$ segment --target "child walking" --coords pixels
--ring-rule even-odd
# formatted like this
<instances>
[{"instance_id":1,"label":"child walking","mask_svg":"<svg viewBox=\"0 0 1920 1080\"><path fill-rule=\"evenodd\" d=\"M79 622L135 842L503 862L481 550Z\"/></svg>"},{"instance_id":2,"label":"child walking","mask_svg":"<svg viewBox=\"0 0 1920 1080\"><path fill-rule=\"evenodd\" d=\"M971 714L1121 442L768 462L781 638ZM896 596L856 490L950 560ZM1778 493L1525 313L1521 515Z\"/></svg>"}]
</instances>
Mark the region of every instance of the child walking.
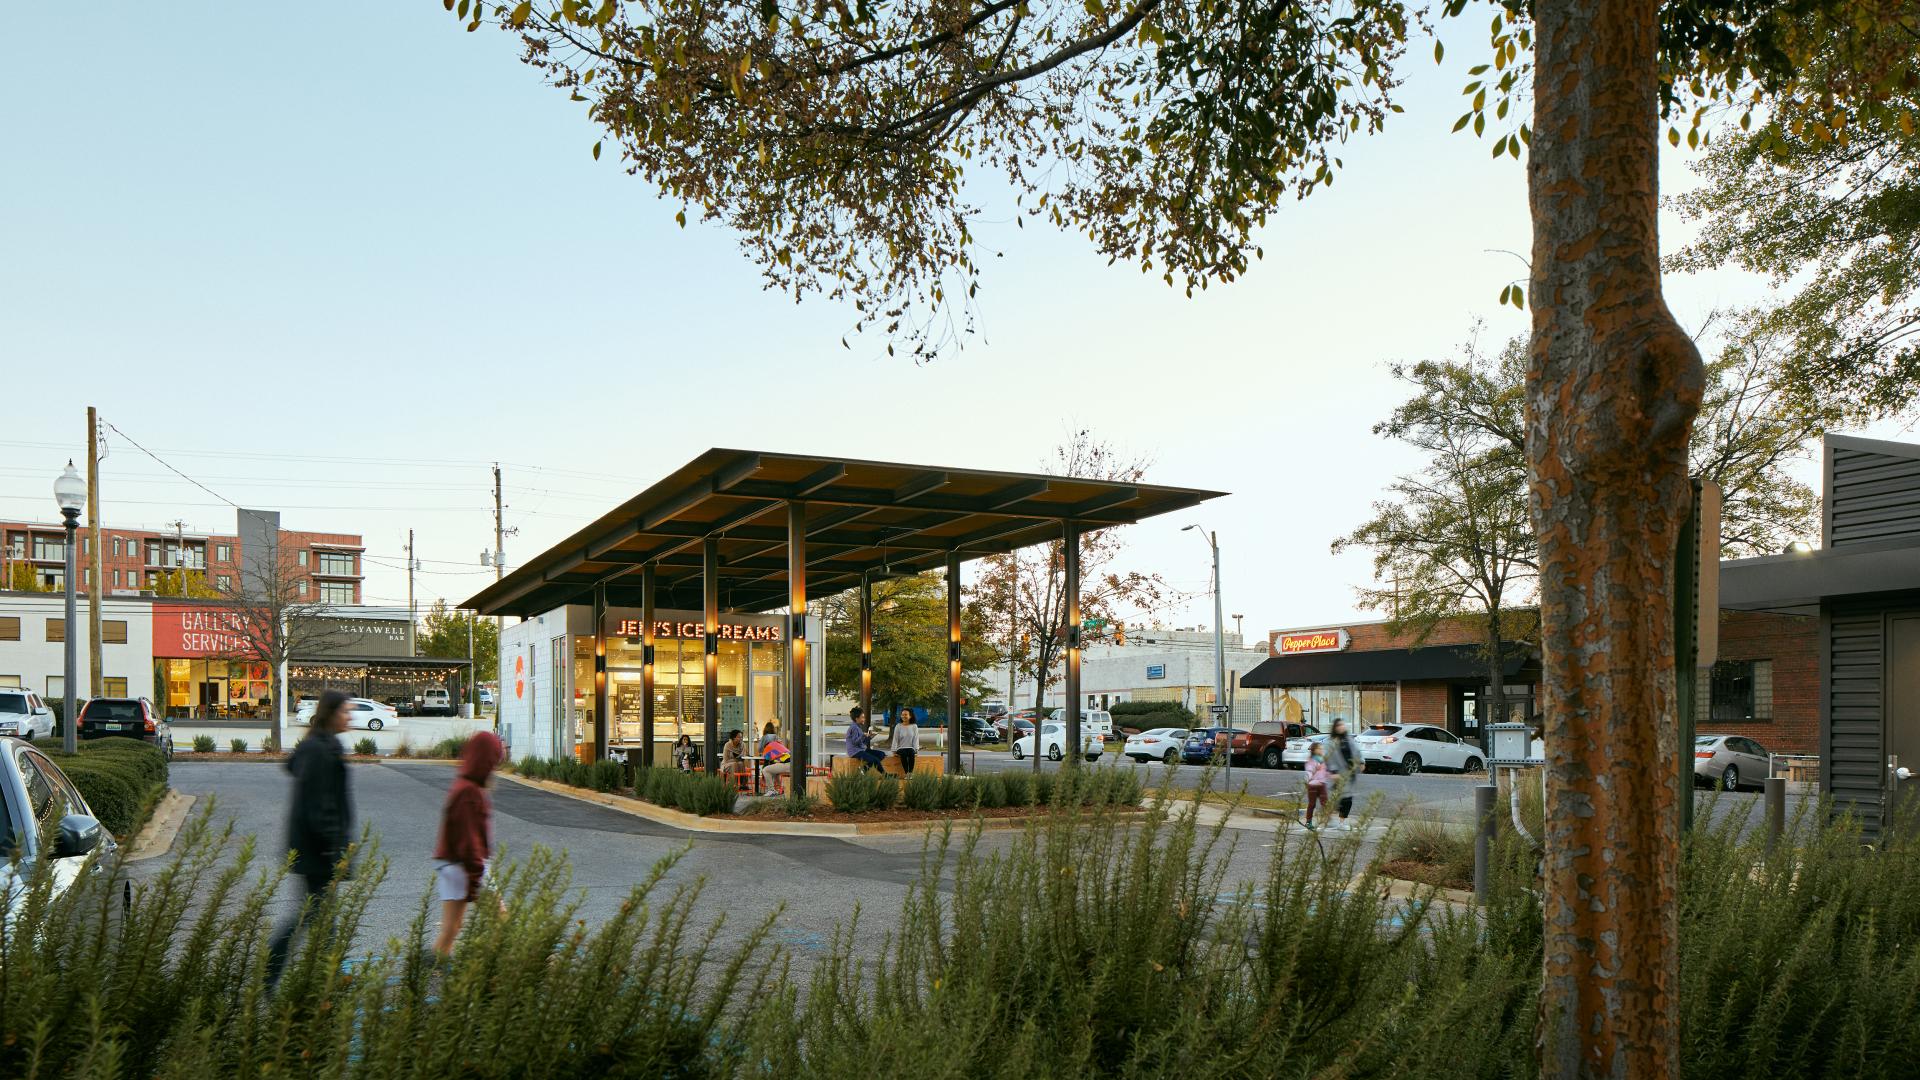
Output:
<instances>
[{"instance_id":1,"label":"child walking","mask_svg":"<svg viewBox=\"0 0 1920 1080\"><path fill-rule=\"evenodd\" d=\"M457 774L447 793L434 856L437 894L443 908L442 925L433 950L443 960L450 957L469 905L474 901L484 878L492 846L492 816L489 790L495 770L503 756L503 744L492 732L480 731L468 738Z\"/></svg>"},{"instance_id":2,"label":"child walking","mask_svg":"<svg viewBox=\"0 0 1920 1080\"><path fill-rule=\"evenodd\" d=\"M1332 779L1326 760L1324 745L1320 742L1314 742L1310 745L1309 756L1305 766L1308 799L1306 808L1305 823L1309 830L1316 829L1313 818L1316 807L1327 805Z\"/></svg>"}]
</instances>

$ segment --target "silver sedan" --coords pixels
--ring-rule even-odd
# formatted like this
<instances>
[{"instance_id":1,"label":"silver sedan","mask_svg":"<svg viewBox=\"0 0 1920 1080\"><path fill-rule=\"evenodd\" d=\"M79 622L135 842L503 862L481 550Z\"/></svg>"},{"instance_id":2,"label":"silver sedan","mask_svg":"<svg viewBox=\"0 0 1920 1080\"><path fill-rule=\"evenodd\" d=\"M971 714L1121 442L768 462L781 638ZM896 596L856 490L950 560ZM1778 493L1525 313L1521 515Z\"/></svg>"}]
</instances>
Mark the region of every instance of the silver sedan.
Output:
<instances>
[{"instance_id":1,"label":"silver sedan","mask_svg":"<svg viewBox=\"0 0 1920 1080\"><path fill-rule=\"evenodd\" d=\"M1746 737L1710 734L1698 734L1693 742L1695 778L1731 791L1744 787L1759 787L1771 773L1770 755L1760 744Z\"/></svg>"}]
</instances>

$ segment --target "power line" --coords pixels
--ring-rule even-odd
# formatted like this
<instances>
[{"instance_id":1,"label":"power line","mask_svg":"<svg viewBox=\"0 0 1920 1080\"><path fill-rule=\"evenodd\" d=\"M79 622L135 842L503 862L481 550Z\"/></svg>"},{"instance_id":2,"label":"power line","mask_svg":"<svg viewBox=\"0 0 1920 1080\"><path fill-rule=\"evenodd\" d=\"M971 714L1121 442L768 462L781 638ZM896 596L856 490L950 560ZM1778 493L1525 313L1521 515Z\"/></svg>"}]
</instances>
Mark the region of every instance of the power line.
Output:
<instances>
[{"instance_id":1,"label":"power line","mask_svg":"<svg viewBox=\"0 0 1920 1080\"><path fill-rule=\"evenodd\" d=\"M109 421L102 418L101 423L170 471L224 503L240 510L239 505L219 494L181 471L129 436Z\"/></svg>"}]
</instances>

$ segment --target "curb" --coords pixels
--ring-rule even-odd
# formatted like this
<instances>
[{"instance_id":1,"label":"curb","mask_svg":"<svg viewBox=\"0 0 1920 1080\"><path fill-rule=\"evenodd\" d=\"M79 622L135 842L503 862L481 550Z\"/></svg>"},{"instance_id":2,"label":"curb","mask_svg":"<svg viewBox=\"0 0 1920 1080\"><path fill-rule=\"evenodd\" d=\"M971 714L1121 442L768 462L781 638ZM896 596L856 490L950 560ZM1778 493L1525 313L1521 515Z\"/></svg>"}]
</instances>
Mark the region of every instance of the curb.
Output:
<instances>
[{"instance_id":1,"label":"curb","mask_svg":"<svg viewBox=\"0 0 1920 1080\"><path fill-rule=\"evenodd\" d=\"M745 817L702 817L623 796L607 794L550 781L527 778L508 772L495 774L517 784L604 807L686 831L714 834L749 835L775 835L839 838L919 833L951 822L969 827L979 826L986 830L1018 829L1042 818L1022 817L976 819L964 817L865 823L829 822L806 822Z\"/></svg>"},{"instance_id":2,"label":"curb","mask_svg":"<svg viewBox=\"0 0 1920 1080\"><path fill-rule=\"evenodd\" d=\"M186 795L169 787L146 825L130 846L131 853L125 858L127 862L140 862L159 857L167 853L196 800L196 796Z\"/></svg>"}]
</instances>

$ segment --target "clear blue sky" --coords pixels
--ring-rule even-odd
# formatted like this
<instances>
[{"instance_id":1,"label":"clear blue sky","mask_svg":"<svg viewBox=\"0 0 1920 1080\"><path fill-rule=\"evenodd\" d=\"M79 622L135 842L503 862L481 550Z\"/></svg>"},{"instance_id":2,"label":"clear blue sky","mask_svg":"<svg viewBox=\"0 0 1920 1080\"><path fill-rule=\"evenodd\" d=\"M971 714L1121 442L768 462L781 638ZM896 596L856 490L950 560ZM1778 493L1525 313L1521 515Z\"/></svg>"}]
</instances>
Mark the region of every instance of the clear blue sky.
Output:
<instances>
[{"instance_id":1,"label":"clear blue sky","mask_svg":"<svg viewBox=\"0 0 1920 1080\"><path fill-rule=\"evenodd\" d=\"M0 247L0 365L8 410L0 436L0 516L53 517L49 484L67 455L83 446L85 405L227 499L282 510L288 527L364 532L371 550L370 597L404 598L401 550L409 526L419 531L423 596L465 597L483 580L474 561L491 538L488 462L506 462L512 555L529 556L711 444L1029 470L1077 424L1154 459L1151 480L1234 492L1193 516L1135 528L1133 560L1193 594L1206 589L1205 550L1178 526L1196 519L1221 532L1228 611L1246 614L1248 632L1348 619L1368 562L1327 552L1411 457L1368 430L1401 396L1385 365L1447 352L1484 316L1493 341L1525 330L1525 315L1493 304L1528 244L1522 165L1489 160L1487 142L1448 134L1473 42L1457 41L1443 70L1414 49L1402 115L1385 135L1350 148L1336 187L1276 213L1264 241L1268 258L1241 283L1189 300L1131 266L1107 267L1079 236L990 228L980 343L924 367L888 358L873 339L842 349L850 309L767 293L725 229L674 225L675 207L589 150L596 137L579 105L542 86L502 33L466 33L432 0L349 0L323 8L275 4L63 6L33 32L18 21L0 43ZM109 521L231 530L232 510L116 440L103 484ZM1684 322L1758 294L1755 282L1731 276L1673 279L1669 297ZM1180 625L1211 618L1203 599L1165 616ZM1668 188L1689 181L1678 153L1663 171Z\"/></svg>"}]
</instances>

